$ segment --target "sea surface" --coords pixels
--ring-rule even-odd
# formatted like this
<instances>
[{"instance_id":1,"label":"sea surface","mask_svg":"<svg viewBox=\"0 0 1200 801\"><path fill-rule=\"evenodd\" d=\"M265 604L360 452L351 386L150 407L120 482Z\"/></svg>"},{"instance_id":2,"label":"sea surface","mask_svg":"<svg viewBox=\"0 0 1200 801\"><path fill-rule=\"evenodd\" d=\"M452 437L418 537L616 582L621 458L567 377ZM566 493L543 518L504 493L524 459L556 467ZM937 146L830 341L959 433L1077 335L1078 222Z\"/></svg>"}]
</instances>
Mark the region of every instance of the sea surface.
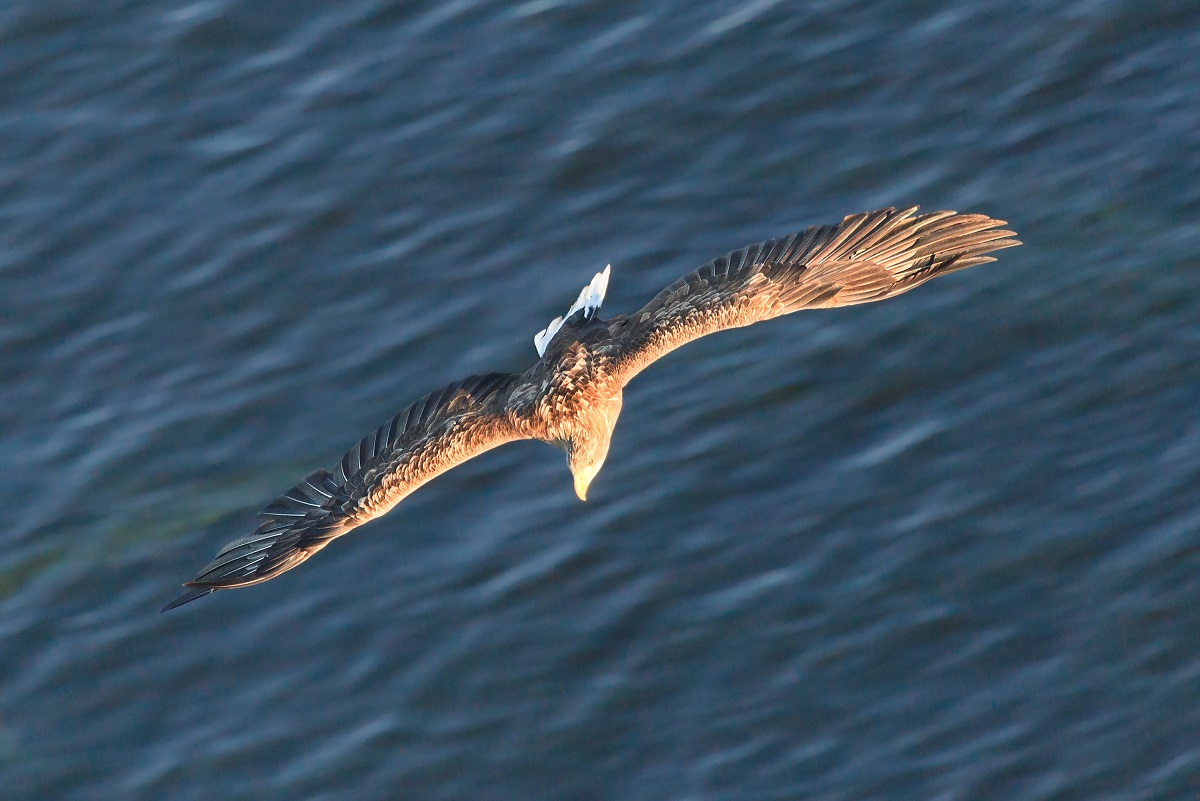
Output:
<instances>
[{"instance_id":1,"label":"sea surface","mask_svg":"<svg viewBox=\"0 0 1200 801\"><path fill-rule=\"evenodd\" d=\"M387 799L1097 801L1200 798L1200 4L1147 2L559 1L12 0L0 8L0 571L0 796L4 799ZM257 509L419 396L471 373L525 370L536 356L531 338L606 264L614 265L605 311L629 314L679 275L730 249L859 211L909 203L1005 218L1025 245L884 304L800 314L705 339L670 355L631 383L607 463L581 505L560 452L536 442L506 446L456 469L282 578L158 613L223 543L255 527Z\"/></svg>"}]
</instances>

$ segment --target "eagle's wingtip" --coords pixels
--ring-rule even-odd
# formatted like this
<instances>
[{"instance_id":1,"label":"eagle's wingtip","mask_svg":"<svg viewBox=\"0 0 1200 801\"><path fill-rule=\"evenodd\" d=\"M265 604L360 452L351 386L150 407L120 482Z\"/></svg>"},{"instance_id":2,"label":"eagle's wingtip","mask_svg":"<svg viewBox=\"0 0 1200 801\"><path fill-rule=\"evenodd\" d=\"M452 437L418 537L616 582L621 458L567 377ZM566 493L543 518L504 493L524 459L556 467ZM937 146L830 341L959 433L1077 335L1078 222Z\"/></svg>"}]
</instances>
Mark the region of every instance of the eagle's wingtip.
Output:
<instances>
[{"instance_id":1,"label":"eagle's wingtip","mask_svg":"<svg viewBox=\"0 0 1200 801\"><path fill-rule=\"evenodd\" d=\"M188 585L184 585L186 590L177 598L160 609L161 614L200 598L208 595L216 591L213 587L197 587Z\"/></svg>"}]
</instances>

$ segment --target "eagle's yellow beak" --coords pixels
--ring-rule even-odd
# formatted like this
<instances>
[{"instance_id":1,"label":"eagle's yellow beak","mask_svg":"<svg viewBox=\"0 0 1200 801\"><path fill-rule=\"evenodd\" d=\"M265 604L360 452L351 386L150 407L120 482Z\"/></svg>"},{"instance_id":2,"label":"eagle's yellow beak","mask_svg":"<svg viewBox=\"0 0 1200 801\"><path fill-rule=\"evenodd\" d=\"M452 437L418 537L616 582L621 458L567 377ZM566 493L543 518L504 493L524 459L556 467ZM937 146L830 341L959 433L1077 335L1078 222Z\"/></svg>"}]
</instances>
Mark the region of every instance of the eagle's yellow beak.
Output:
<instances>
[{"instance_id":1,"label":"eagle's yellow beak","mask_svg":"<svg viewBox=\"0 0 1200 801\"><path fill-rule=\"evenodd\" d=\"M602 453L599 458L587 463L581 465L577 465L572 472L574 487L577 496L582 500L586 501L587 492L591 482L599 472L604 462L604 456Z\"/></svg>"}]
</instances>

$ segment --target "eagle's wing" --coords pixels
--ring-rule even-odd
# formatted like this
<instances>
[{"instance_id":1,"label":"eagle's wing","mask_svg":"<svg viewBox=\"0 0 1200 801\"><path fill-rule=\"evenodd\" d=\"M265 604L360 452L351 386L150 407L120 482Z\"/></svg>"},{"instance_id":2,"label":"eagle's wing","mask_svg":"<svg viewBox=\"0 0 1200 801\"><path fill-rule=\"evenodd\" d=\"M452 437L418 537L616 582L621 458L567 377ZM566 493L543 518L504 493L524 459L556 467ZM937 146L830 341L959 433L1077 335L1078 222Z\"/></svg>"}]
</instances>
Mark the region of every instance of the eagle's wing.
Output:
<instances>
[{"instance_id":1,"label":"eagle's wing","mask_svg":"<svg viewBox=\"0 0 1200 801\"><path fill-rule=\"evenodd\" d=\"M384 513L418 487L456 465L500 445L530 436L518 410L508 404L519 377L503 373L469 377L424 397L362 439L344 455L333 471L316 470L261 511L265 520L254 532L228 543L192 582L184 584L191 589L162 610L167 610L214 591L264 582L304 561L335 538Z\"/></svg>"},{"instance_id":2,"label":"eagle's wing","mask_svg":"<svg viewBox=\"0 0 1200 801\"><path fill-rule=\"evenodd\" d=\"M803 309L842 306L874 301L902 293L936 276L995 260L985 253L1020 244L1012 231L998 230L1006 223L980 215L940 211L914 216L917 207L901 210L890 208L848 216L838 225L817 227L734 251L714 260L672 283L634 315L612 320L614 372L624 384L651 363L676 348L706 334L747 325Z\"/></svg>"}]
</instances>

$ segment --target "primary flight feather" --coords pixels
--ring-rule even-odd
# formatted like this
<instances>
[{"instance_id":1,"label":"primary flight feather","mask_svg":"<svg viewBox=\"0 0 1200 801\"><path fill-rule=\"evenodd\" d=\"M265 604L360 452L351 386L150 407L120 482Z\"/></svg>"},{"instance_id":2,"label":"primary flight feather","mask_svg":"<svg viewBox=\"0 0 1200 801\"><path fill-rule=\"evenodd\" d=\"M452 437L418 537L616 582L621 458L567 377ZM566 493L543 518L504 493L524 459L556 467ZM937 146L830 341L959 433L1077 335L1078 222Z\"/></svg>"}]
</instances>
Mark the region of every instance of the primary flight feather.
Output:
<instances>
[{"instance_id":1,"label":"primary flight feather","mask_svg":"<svg viewBox=\"0 0 1200 801\"><path fill-rule=\"evenodd\" d=\"M889 208L846 217L837 225L816 227L731 252L678 279L632 315L603 320L598 317L611 271L607 268L584 287L575 303L533 338L540 359L524 373L474 375L423 397L364 438L346 453L332 471L316 470L261 511L264 522L253 532L228 544L163 612L218 590L264 582L304 561L335 538L384 513L417 488L448 469L497 446L520 439L538 439L564 450L580 499L603 464L622 403L622 388L649 364L678 347L706 334L763 321L803 309L835 307L869 302L900 294L937 276L995 260L986 253L1020 244L1002 222L983 215L941 211L917 215L916 207L900 210Z\"/></svg>"}]
</instances>

